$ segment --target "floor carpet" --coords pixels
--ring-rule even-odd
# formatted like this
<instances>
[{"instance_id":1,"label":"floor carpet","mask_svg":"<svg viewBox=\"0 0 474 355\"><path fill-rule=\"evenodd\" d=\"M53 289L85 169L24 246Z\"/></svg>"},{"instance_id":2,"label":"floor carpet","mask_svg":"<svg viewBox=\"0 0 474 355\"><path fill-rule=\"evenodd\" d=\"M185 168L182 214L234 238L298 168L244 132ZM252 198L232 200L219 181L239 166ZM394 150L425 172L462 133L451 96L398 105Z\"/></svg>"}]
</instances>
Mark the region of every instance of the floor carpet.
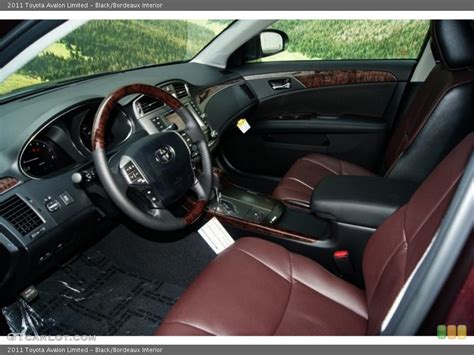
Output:
<instances>
[{"instance_id":1,"label":"floor carpet","mask_svg":"<svg viewBox=\"0 0 474 355\"><path fill-rule=\"evenodd\" d=\"M187 286L214 256L212 251L199 236L194 234L172 243L160 243L143 238L124 226L120 226L94 246L80 255L75 260L60 268L36 286L39 293L38 297L29 304L20 299L2 310L12 331L32 335L151 335Z\"/></svg>"}]
</instances>

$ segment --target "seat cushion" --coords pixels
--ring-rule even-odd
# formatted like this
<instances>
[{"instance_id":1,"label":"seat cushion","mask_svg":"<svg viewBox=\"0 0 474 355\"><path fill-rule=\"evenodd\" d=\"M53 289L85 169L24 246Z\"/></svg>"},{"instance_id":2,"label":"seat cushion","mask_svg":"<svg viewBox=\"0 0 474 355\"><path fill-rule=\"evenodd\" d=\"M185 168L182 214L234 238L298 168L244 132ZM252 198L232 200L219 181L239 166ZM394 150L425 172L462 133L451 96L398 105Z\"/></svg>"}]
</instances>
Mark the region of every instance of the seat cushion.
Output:
<instances>
[{"instance_id":1,"label":"seat cushion","mask_svg":"<svg viewBox=\"0 0 474 355\"><path fill-rule=\"evenodd\" d=\"M188 289L172 309L156 332L157 335L365 335L367 326L367 310L365 292L335 276L316 263L302 256L294 254L277 245L260 239L250 238L243 238L227 249L214 260Z\"/></svg>"},{"instance_id":2,"label":"seat cushion","mask_svg":"<svg viewBox=\"0 0 474 355\"><path fill-rule=\"evenodd\" d=\"M273 196L278 199L289 205L306 208L310 207L311 196L314 189L322 179L328 176L337 175L375 176L376 175L366 169L359 166L327 155L319 154L310 154L296 161L283 178L273 192Z\"/></svg>"}]
</instances>

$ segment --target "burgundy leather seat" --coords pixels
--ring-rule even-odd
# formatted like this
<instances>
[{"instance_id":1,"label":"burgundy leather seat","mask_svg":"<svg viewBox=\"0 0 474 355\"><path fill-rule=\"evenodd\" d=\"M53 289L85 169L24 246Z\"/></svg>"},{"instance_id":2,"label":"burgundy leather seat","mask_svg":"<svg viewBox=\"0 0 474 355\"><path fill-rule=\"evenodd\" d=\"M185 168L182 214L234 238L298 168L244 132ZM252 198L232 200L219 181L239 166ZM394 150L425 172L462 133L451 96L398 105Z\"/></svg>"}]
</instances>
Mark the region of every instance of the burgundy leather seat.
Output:
<instances>
[{"instance_id":1,"label":"burgundy leather seat","mask_svg":"<svg viewBox=\"0 0 474 355\"><path fill-rule=\"evenodd\" d=\"M401 118L391 137L378 172L388 178L393 178L418 184L422 182L447 153L469 132L474 131L474 108L472 104L474 88L474 21L434 21L431 28L433 53L438 62L411 103L407 111ZM273 192L273 196L289 205L305 208L309 208L313 190L324 177L331 175L353 175L368 176L376 174L354 164L324 154L310 154L294 163Z\"/></svg>"},{"instance_id":2,"label":"burgundy leather seat","mask_svg":"<svg viewBox=\"0 0 474 355\"><path fill-rule=\"evenodd\" d=\"M363 270L366 288L362 290L338 278L310 259L290 252L278 245L255 238L243 238L217 256L188 289L172 309L156 332L157 335L372 335L379 334L383 321L399 292L429 245L446 211L474 147L474 132L465 138L442 162L418 189L407 204L397 211L379 227L366 246L363 261Z\"/></svg>"}]
</instances>

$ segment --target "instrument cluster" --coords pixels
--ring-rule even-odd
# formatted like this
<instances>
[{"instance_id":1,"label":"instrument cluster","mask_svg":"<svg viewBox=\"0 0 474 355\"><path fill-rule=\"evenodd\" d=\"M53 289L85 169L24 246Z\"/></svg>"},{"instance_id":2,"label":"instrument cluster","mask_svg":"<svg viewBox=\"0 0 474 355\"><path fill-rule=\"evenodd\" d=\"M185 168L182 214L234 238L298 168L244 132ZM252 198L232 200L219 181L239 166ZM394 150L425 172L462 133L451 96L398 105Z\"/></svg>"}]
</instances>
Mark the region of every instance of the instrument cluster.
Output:
<instances>
[{"instance_id":1,"label":"instrument cluster","mask_svg":"<svg viewBox=\"0 0 474 355\"><path fill-rule=\"evenodd\" d=\"M32 178L44 178L55 174L70 166L90 159L92 132L92 127L96 111L101 103L98 99L93 101L81 104L55 117L51 120L34 135L24 147L20 155L19 164L23 173ZM133 132L134 128L133 120L129 117L121 106L117 106L113 111L106 127L107 147L113 148L127 140Z\"/></svg>"}]
</instances>

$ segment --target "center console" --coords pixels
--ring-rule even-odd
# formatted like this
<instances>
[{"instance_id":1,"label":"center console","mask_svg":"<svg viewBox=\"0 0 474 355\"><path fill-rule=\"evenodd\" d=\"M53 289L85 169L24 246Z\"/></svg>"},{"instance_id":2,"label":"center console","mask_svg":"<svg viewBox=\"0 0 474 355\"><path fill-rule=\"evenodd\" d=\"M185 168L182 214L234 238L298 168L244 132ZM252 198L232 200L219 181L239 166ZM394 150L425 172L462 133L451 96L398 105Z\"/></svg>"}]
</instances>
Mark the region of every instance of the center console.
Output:
<instances>
[{"instance_id":1,"label":"center console","mask_svg":"<svg viewBox=\"0 0 474 355\"><path fill-rule=\"evenodd\" d=\"M262 224L273 225L280 218L284 211L284 206L280 201L246 190L231 186L225 189L223 193L218 192L216 197L208 206L208 211L212 211L213 213L227 216Z\"/></svg>"},{"instance_id":2,"label":"center console","mask_svg":"<svg viewBox=\"0 0 474 355\"><path fill-rule=\"evenodd\" d=\"M198 158L198 153L190 139L185 132L185 122L172 109L159 100L148 96L141 95L133 101L133 109L136 117L141 126L150 134L154 134L160 132L168 130L176 130L182 135L192 151L193 158ZM173 81L159 87L177 98L189 111L198 123L208 143L209 149L213 149L216 145L218 138L218 132L212 129L208 121L205 113L201 112L198 106L194 101L190 94L188 86L185 82L179 81Z\"/></svg>"},{"instance_id":3,"label":"center console","mask_svg":"<svg viewBox=\"0 0 474 355\"><path fill-rule=\"evenodd\" d=\"M409 183L381 177L351 176L333 176L323 179L313 192L311 204L311 210L316 216L330 220L334 222L375 229L379 226L400 207L406 203L416 189L416 185Z\"/></svg>"},{"instance_id":4,"label":"center console","mask_svg":"<svg viewBox=\"0 0 474 355\"><path fill-rule=\"evenodd\" d=\"M361 269L363 253L366 243L377 228L400 207L407 202L417 187L409 183L378 177L335 176L325 178L315 189L312 196L311 211L289 207L271 197L250 191L227 182L222 189L216 189L215 196L207 206L208 217L217 217L225 227L233 227L232 235L247 236L260 236L264 238L278 238L277 242L292 250L316 260L326 268L358 286L363 287L362 271ZM344 259L338 256L344 254Z\"/></svg>"},{"instance_id":5,"label":"center console","mask_svg":"<svg viewBox=\"0 0 474 355\"><path fill-rule=\"evenodd\" d=\"M245 235L260 235L284 239L289 242L295 242L313 245L327 237L327 223L311 214L307 211L301 211L289 209L280 201L269 196L254 192L244 188L236 186L228 182L224 182L224 188L215 188L213 197L205 209L209 217L217 217L224 225L232 227L240 231Z\"/></svg>"}]
</instances>

